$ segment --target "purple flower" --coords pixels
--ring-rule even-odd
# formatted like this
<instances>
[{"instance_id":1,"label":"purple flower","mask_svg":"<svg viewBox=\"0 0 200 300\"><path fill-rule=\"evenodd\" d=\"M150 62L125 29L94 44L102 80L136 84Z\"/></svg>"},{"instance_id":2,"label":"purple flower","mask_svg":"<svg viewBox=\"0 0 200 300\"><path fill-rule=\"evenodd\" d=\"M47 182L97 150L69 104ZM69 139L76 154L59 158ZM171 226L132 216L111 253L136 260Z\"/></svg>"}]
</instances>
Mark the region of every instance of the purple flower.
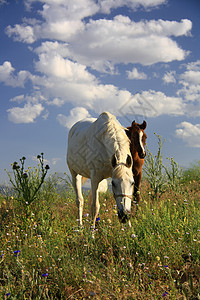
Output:
<instances>
[{"instance_id":1,"label":"purple flower","mask_svg":"<svg viewBox=\"0 0 200 300\"><path fill-rule=\"evenodd\" d=\"M100 217L97 217L96 220L96 222L100 221Z\"/></svg>"},{"instance_id":2,"label":"purple flower","mask_svg":"<svg viewBox=\"0 0 200 300\"><path fill-rule=\"evenodd\" d=\"M7 297L12 294L10 292L5 295Z\"/></svg>"},{"instance_id":3,"label":"purple flower","mask_svg":"<svg viewBox=\"0 0 200 300\"><path fill-rule=\"evenodd\" d=\"M18 250L14 251L14 253L15 255L13 256L17 257L21 251L19 250Z\"/></svg>"},{"instance_id":4,"label":"purple flower","mask_svg":"<svg viewBox=\"0 0 200 300\"><path fill-rule=\"evenodd\" d=\"M165 297L168 295L168 292L164 292L162 296Z\"/></svg>"},{"instance_id":5,"label":"purple flower","mask_svg":"<svg viewBox=\"0 0 200 300\"><path fill-rule=\"evenodd\" d=\"M42 277L47 277L48 275L48 273L44 273L43 272Z\"/></svg>"}]
</instances>

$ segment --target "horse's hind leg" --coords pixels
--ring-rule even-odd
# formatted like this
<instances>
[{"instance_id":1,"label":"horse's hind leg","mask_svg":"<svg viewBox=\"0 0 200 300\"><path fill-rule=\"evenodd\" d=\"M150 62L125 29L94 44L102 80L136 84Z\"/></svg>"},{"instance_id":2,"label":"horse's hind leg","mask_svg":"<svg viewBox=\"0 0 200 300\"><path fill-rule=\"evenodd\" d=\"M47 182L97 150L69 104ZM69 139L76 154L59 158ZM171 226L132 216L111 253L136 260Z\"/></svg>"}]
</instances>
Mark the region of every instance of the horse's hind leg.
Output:
<instances>
[{"instance_id":1,"label":"horse's hind leg","mask_svg":"<svg viewBox=\"0 0 200 300\"><path fill-rule=\"evenodd\" d=\"M84 200L82 194L82 184L81 182L82 176L73 172L71 172L72 176L72 182L76 195L76 202L78 209L78 211L79 225L82 226L82 220L83 210Z\"/></svg>"}]
</instances>

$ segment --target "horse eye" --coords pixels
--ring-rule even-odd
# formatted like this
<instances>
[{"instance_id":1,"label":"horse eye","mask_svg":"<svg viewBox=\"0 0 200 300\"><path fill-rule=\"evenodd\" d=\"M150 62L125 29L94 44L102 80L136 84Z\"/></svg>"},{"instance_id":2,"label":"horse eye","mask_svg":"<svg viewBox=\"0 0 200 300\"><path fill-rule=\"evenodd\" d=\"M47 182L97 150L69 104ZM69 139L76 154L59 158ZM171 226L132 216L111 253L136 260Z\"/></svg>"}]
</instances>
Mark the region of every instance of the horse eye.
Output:
<instances>
[{"instance_id":1,"label":"horse eye","mask_svg":"<svg viewBox=\"0 0 200 300\"><path fill-rule=\"evenodd\" d=\"M112 186L115 187L116 186L113 180L112 182Z\"/></svg>"},{"instance_id":2,"label":"horse eye","mask_svg":"<svg viewBox=\"0 0 200 300\"><path fill-rule=\"evenodd\" d=\"M133 186L134 185L134 181L130 184Z\"/></svg>"}]
</instances>

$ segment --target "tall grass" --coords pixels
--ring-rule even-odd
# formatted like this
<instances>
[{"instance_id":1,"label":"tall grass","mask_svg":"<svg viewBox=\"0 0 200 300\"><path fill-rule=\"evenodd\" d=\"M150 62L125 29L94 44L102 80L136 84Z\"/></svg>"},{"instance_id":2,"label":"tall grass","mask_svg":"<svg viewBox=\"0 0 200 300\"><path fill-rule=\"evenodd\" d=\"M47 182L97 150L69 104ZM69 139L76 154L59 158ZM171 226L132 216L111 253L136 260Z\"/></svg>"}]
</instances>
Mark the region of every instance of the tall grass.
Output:
<instances>
[{"instance_id":1,"label":"tall grass","mask_svg":"<svg viewBox=\"0 0 200 300\"><path fill-rule=\"evenodd\" d=\"M100 195L101 208L94 240L91 235L89 210L87 196L85 198L84 225L82 230L78 230L77 211L73 190L64 191L57 188L58 180L57 175L47 179L41 188L39 201L32 201L31 214L26 220L19 216L25 213L20 202L12 196L5 198L0 196L0 299L126 299L199 299L200 295L199 279L200 275L200 213L199 206L200 194L199 189L200 181L183 182L179 191L169 186L156 202L152 197L152 187L147 181L143 181L141 192L142 199L136 215L132 217L132 229L119 223L116 210L116 204L112 194L108 192Z\"/></svg>"}]
</instances>

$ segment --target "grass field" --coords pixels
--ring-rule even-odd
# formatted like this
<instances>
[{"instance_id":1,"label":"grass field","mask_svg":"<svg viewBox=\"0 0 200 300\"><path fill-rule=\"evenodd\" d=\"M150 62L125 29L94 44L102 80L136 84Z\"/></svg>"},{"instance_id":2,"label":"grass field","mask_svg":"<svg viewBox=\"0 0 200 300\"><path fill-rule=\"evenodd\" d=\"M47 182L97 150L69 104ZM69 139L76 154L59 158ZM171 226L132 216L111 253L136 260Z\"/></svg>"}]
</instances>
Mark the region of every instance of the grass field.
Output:
<instances>
[{"instance_id":1,"label":"grass field","mask_svg":"<svg viewBox=\"0 0 200 300\"><path fill-rule=\"evenodd\" d=\"M137 208L137 213L133 205L132 229L119 223L116 210L115 200L110 192L100 195L100 201L101 205L100 216L95 233L95 240L91 235L89 209L86 196L85 194L84 221L83 229L78 230L77 213L74 194L70 188L57 191L55 178L50 178L44 182L43 187L38 193L36 198L29 206L29 215L25 203L13 196L0 196L0 299L164 299L200 299L200 187L200 181L198 176L192 177L193 171L189 171L177 188L165 187L165 192L158 194L154 198L152 188L147 181L143 181L141 193L141 201Z\"/></svg>"}]
</instances>

